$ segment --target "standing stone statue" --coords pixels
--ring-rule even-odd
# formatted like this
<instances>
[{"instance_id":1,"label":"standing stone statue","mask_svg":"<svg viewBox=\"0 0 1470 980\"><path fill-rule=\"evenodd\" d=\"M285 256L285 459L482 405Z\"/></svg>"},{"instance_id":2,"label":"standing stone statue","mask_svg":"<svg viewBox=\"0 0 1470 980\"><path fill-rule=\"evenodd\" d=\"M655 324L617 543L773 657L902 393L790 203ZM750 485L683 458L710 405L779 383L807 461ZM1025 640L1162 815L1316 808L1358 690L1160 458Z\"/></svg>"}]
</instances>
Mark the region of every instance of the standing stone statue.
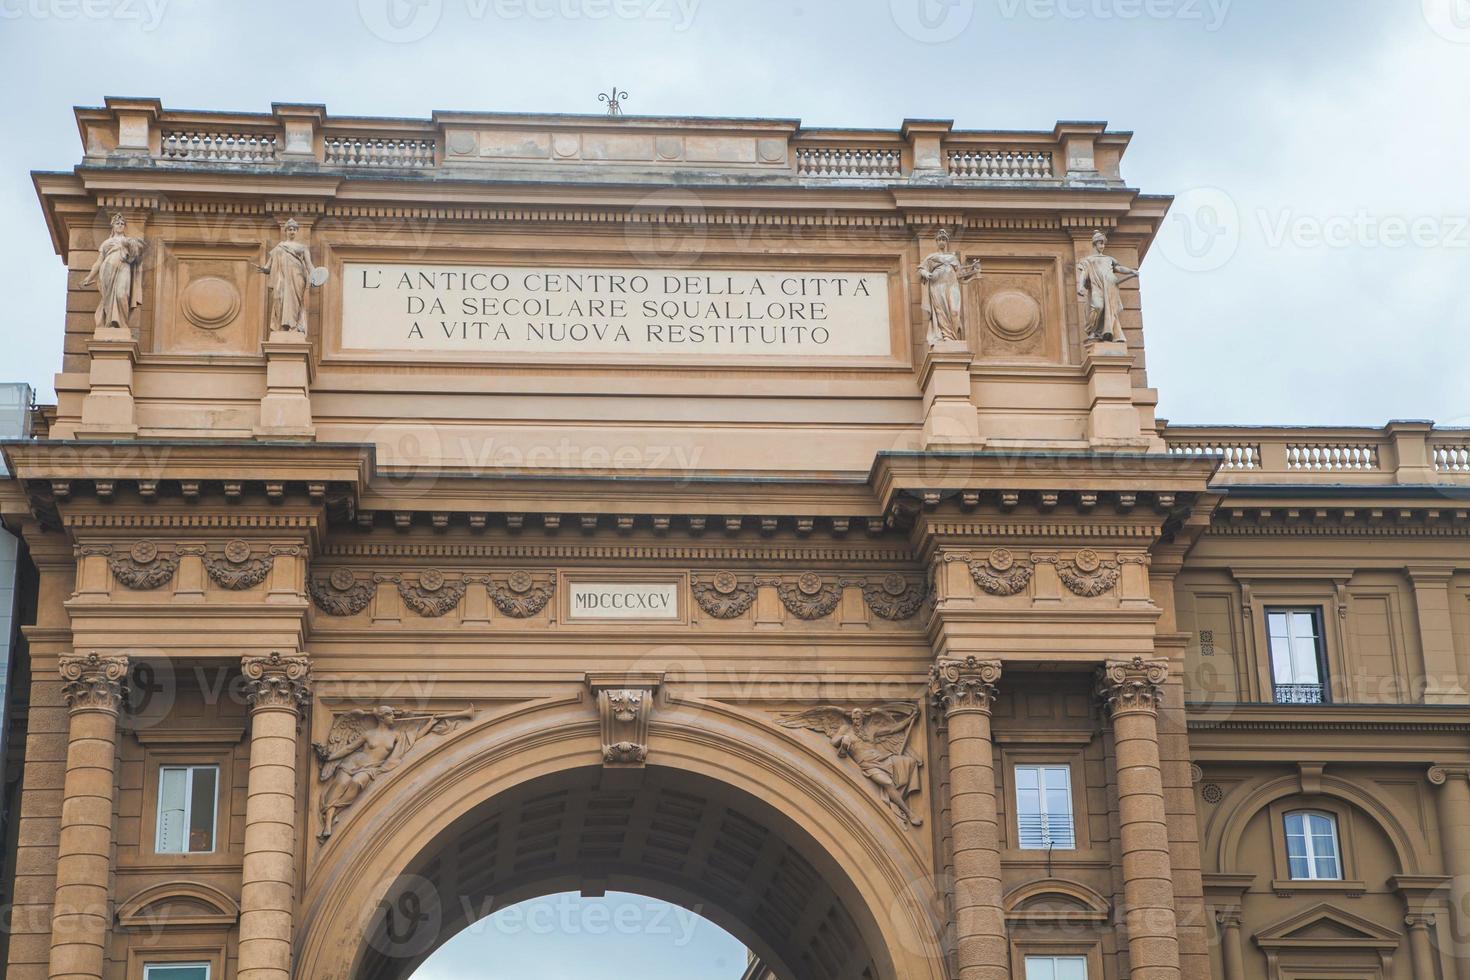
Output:
<instances>
[{"instance_id":1,"label":"standing stone statue","mask_svg":"<svg viewBox=\"0 0 1470 980\"><path fill-rule=\"evenodd\" d=\"M962 284L979 276L981 272L979 259L963 265L958 256L950 251L951 234L943 228L936 235L937 251L926 257L919 268L920 277L924 284L923 307L929 322L928 341L931 346L944 341L961 341L967 338L963 313Z\"/></svg>"},{"instance_id":2,"label":"standing stone statue","mask_svg":"<svg viewBox=\"0 0 1470 980\"><path fill-rule=\"evenodd\" d=\"M142 284L138 266L146 246L144 240L127 236L125 217L119 213L111 217L111 235L99 245L97 260L82 282L83 286L97 285L100 295L100 301L95 313L95 329L111 326L130 329L130 311L142 304Z\"/></svg>"},{"instance_id":3,"label":"standing stone statue","mask_svg":"<svg viewBox=\"0 0 1470 980\"><path fill-rule=\"evenodd\" d=\"M1122 341L1125 337L1121 320L1123 304L1119 283L1138 276L1137 270L1125 266L1104 252L1109 240L1103 232L1097 230L1092 237L1093 254L1080 261L1077 266L1078 296L1087 302L1086 315L1086 341Z\"/></svg>"},{"instance_id":4,"label":"standing stone statue","mask_svg":"<svg viewBox=\"0 0 1470 980\"><path fill-rule=\"evenodd\" d=\"M372 709L354 709L335 716L326 743L312 743L320 764L319 781L323 784L319 806L322 828L318 836L324 842L334 831L338 813L352 805L377 777L395 768L419 739L432 734L443 734L454 730L458 723L472 717L473 711L434 714L401 712L389 705Z\"/></svg>"},{"instance_id":5,"label":"standing stone statue","mask_svg":"<svg viewBox=\"0 0 1470 980\"><path fill-rule=\"evenodd\" d=\"M307 333L307 291L309 287L320 284L321 276L313 267L308 246L295 240L300 227L294 218L287 221L284 227L285 238L268 253L266 264L258 267L261 272L267 275L270 294L269 331L290 330Z\"/></svg>"}]
</instances>

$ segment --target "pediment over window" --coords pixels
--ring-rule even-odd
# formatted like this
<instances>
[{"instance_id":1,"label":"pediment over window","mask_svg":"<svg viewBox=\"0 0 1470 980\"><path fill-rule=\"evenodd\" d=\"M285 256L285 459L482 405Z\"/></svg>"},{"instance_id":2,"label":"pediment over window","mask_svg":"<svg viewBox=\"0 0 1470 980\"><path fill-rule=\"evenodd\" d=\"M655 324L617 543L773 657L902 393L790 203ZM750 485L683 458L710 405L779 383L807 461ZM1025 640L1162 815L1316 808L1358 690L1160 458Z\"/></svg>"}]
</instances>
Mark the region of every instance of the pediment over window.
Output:
<instances>
[{"instance_id":1,"label":"pediment over window","mask_svg":"<svg viewBox=\"0 0 1470 980\"><path fill-rule=\"evenodd\" d=\"M149 928L219 926L230 927L239 919L239 904L224 892L207 884L191 881L169 881L145 888L120 906L117 915L119 925L124 928Z\"/></svg>"},{"instance_id":2,"label":"pediment over window","mask_svg":"<svg viewBox=\"0 0 1470 980\"><path fill-rule=\"evenodd\" d=\"M1043 879L1022 885L1011 891L1005 898L1006 918L1013 923L1081 922L1103 924L1108 921L1110 905L1107 899L1085 885L1060 879Z\"/></svg>"},{"instance_id":3,"label":"pediment over window","mask_svg":"<svg viewBox=\"0 0 1470 980\"><path fill-rule=\"evenodd\" d=\"M1266 951L1309 948L1356 948L1391 952L1397 948L1402 938L1399 934L1361 917L1326 904L1321 904L1292 916L1257 932L1255 942Z\"/></svg>"}]
</instances>

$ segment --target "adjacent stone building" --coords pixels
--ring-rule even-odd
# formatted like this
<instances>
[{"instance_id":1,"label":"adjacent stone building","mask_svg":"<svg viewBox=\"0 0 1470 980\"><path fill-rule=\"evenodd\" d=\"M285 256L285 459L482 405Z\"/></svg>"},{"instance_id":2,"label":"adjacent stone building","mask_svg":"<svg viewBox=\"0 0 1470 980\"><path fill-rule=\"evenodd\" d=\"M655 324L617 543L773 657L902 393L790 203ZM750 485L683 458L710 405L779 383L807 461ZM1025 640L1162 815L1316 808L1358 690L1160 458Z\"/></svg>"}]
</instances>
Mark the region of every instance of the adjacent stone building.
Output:
<instances>
[{"instance_id":1,"label":"adjacent stone building","mask_svg":"<svg viewBox=\"0 0 1470 980\"><path fill-rule=\"evenodd\" d=\"M10 980L401 980L450 935L497 907L548 892L626 890L698 907L757 955L748 974L789 980L1470 979L1465 896L1470 854L1470 433L1406 421L1375 429L1178 428L1156 420L1136 278L1170 203L1128 187L1120 168L1130 136L1091 122L996 134L914 119L895 131L810 130L795 121L440 113L427 120L336 118L317 105L276 105L269 114L170 111L148 99L77 110L84 157L74 171L34 175L54 246L69 271L57 405L38 411L34 438L6 443L0 509L34 581L13 736L23 768L5 960Z\"/></svg>"}]
</instances>

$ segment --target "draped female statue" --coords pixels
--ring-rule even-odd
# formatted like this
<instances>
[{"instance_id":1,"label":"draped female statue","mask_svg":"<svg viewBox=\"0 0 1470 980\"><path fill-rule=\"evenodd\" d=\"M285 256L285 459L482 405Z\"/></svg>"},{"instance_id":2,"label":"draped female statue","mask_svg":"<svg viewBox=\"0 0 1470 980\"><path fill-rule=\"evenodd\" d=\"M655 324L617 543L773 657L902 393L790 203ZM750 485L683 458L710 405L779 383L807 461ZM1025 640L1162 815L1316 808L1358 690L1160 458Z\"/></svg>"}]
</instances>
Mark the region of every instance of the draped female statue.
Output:
<instances>
[{"instance_id":1,"label":"draped female statue","mask_svg":"<svg viewBox=\"0 0 1470 980\"><path fill-rule=\"evenodd\" d=\"M1137 270L1125 266L1103 252L1108 243L1107 235L1098 230L1092 237L1093 254L1080 261L1077 268L1078 296L1087 303L1085 312L1086 340L1121 341L1125 338L1120 315L1124 307L1119 283L1138 276Z\"/></svg>"},{"instance_id":2,"label":"draped female statue","mask_svg":"<svg viewBox=\"0 0 1470 980\"><path fill-rule=\"evenodd\" d=\"M950 251L951 234L942 228L936 235L937 251L926 257L918 270L924 286L923 307L929 322L928 341L931 346L943 341L963 341L966 337L963 309L962 284L981 275L979 259L963 265L958 256Z\"/></svg>"},{"instance_id":3,"label":"draped female statue","mask_svg":"<svg viewBox=\"0 0 1470 980\"><path fill-rule=\"evenodd\" d=\"M294 218L287 221L284 227L285 238L268 253L266 264L258 267L260 271L268 276L268 285L270 292L269 331L290 330L307 333L307 304L306 297L309 286L316 284L313 278L313 267L308 246L295 240L300 227Z\"/></svg>"},{"instance_id":4,"label":"draped female statue","mask_svg":"<svg viewBox=\"0 0 1470 980\"><path fill-rule=\"evenodd\" d=\"M95 325L98 330L111 325L130 330L130 310L142 304L142 284L138 266L146 246L142 239L126 235L126 220L122 214L113 214L111 221L111 234L99 246L97 259L82 282L83 286L96 285L100 294L100 301L95 313Z\"/></svg>"}]
</instances>

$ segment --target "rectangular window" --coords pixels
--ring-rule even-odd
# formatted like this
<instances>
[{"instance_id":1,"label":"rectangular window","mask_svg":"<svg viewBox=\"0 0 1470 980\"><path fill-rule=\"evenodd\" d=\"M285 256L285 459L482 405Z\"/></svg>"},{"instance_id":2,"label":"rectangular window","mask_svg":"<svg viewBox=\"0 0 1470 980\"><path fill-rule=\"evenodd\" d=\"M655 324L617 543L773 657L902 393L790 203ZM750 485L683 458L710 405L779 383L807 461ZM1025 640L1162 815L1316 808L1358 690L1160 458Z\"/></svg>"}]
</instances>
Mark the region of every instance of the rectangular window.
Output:
<instances>
[{"instance_id":1,"label":"rectangular window","mask_svg":"<svg viewBox=\"0 0 1470 980\"><path fill-rule=\"evenodd\" d=\"M1318 704L1327 701L1325 678L1325 651L1322 634L1320 608L1270 608L1266 612L1273 681L1273 699L1276 703L1299 704Z\"/></svg>"},{"instance_id":2,"label":"rectangular window","mask_svg":"<svg viewBox=\"0 0 1470 980\"><path fill-rule=\"evenodd\" d=\"M1070 850L1076 847L1072 809L1070 766L1025 766L1015 767L1018 847L1025 850Z\"/></svg>"},{"instance_id":3,"label":"rectangular window","mask_svg":"<svg viewBox=\"0 0 1470 980\"><path fill-rule=\"evenodd\" d=\"M1291 880L1341 880L1343 876L1340 860L1336 821L1331 814L1309 811L1286 813L1285 825L1289 873Z\"/></svg>"},{"instance_id":4,"label":"rectangular window","mask_svg":"<svg viewBox=\"0 0 1470 980\"><path fill-rule=\"evenodd\" d=\"M210 968L208 963L178 963L176 964L150 964L144 966L144 980L210 980Z\"/></svg>"},{"instance_id":5,"label":"rectangular window","mask_svg":"<svg viewBox=\"0 0 1470 980\"><path fill-rule=\"evenodd\" d=\"M1025 980L1087 980L1087 971L1086 958L1081 956L1025 956Z\"/></svg>"},{"instance_id":6,"label":"rectangular window","mask_svg":"<svg viewBox=\"0 0 1470 980\"><path fill-rule=\"evenodd\" d=\"M156 852L161 854L208 853L215 849L218 767L212 766L165 766L160 768L156 844Z\"/></svg>"}]
</instances>

